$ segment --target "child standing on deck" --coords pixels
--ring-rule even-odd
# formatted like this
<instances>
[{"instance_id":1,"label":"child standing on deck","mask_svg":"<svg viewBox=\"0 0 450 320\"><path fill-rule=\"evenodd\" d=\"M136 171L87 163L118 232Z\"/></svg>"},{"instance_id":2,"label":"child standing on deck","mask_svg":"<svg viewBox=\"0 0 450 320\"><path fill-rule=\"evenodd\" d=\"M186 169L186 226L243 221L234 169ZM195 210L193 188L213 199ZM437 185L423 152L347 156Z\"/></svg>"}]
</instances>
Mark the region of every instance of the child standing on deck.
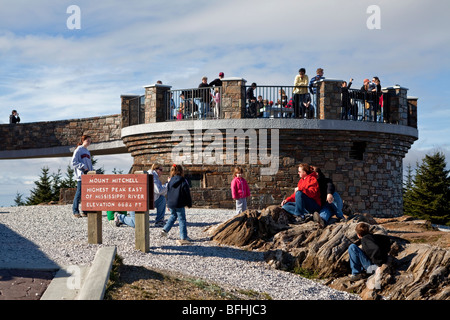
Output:
<instances>
[{"instance_id":1,"label":"child standing on deck","mask_svg":"<svg viewBox=\"0 0 450 320\"><path fill-rule=\"evenodd\" d=\"M233 178L231 185L232 198L236 201L236 214L238 214L246 210L247 210L247 200L246 198L250 196L250 190L246 180L242 177L243 173L243 169L240 167L235 167L234 171Z\"/></svg>"},{"instance_id":2,"label":"child standing on deck","mask_svg":"<svg viewBox=\"0 0 450 320\"><path fill-rule=\"evenodd\" d=\"M166 237L168 233L173 226L177 218L179 223L180 240L177 240L177 244L182 245L188 244L190 243L188 239L187 232L185 209L186 206L190 208L192 207L192 200L188 183L184 177L183 169L181 165L174 164L170 170L170 175L167 190L167 206L171 213L171 215L164 227L160 235Z\"/></svg>"}]
</instances>

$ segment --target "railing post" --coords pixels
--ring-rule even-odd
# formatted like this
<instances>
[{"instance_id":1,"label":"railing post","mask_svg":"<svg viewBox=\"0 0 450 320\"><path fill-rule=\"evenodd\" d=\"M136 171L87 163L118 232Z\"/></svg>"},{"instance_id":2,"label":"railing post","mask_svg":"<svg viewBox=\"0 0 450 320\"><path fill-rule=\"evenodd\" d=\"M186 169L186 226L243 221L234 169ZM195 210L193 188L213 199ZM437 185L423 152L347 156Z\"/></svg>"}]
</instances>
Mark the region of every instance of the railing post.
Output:
<instances>
[{"instance_id":1,"label":"railing post","mask_svg":"<svg viewBox=\"0 0 450 320\"><path fill-rule=\"evenodd\" d=\"M316 103L318 106L318 112L317 114L319 119L324 119L339 120L341 117L341 108L342 104L341 93L341 87L344 80L324 79L319 81L317 90L319 90L318 100Z\"/></svg>"},{"instance_id":2,"label":"railing post","mask_svg":"<svg viewBox=\"0 0 450 320\"><path fill-rule=\"evenodd\" d=\"M140 100L138 95L121 95L121 126L122 128L133 125L138 124L139 115L138 113L140 110Z\"/></svg>"},{"instance_id":3,"label":"railing post","mask_svg":"<svg viewBox=\"0 0 450 320\"><path fill-rule=\"evenodd\" d=\"M154 84L143 87L145 88L145 107L144 118L143 123L149 123L162 122L166 120L167 114L166 116L167 111L166 98L167 93L171 88L171 86L164 85L158 84Z\"/></svg>"},{"instance_id":4,"label":"railing post","mask_svg":"<svg viewBox=\"0 0 450 320\"><path fill-rule=\"evenodd\" d=\"M245 89L246 80L242 78L223 78L222 81L221 113L223 119L239 119L244 118L246 105L245 96L246 96Z\"/></svg>"},{"instance_id":5,"label":"railing post","mask_svg":"<svg viewBox=\"0 0 450 320\"><path fill-rule=\"evenodd\" d=\"M393 124L397 124L407 126L408 124L408 108L407 93L408 89L400 86L396 85L391 87L383 88L383 90L387 90L388 94L389 104L389 122Z\"/></svg>"},{"instance_id":6,"label":"railing post","mask_svg":"<svg viewBox=\"0 0 450 320\"><path fill-rule=\"evenodd\" d=\"M408 109L408 126L412 126L411 127L417 128L417 104L418 98L416 97L407 97Z\"/></svg>"}]
</instances>

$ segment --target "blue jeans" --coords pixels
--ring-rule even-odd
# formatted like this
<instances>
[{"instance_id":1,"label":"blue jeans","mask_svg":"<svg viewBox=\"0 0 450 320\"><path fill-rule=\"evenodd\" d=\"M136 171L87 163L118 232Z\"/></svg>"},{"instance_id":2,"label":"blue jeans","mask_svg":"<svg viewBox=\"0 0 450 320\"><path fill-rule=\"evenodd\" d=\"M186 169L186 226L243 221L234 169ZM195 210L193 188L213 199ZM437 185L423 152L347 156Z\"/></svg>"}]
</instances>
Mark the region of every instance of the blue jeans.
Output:
<instances>
[{"instance_id":1,"label":"blue jeans","mask_svg":"<svg viewBox=\"0 0 450 320\"><path fill-rule=\"evenodd\" d=\"M72 208L73 214L79 214L79 204L81 200L81 181L77 181L77 185L76 192L74 197L73 204Z\"/></svg>"},{"instance_id":2,"label":"blue jeans","mask_svg":"<svg viewBox=\"0 0 450 320\"><path fill-rule=\"evenodd\" d=\"M135 226L135 211L130 211L129 210L128 215L122 214L121 213L118 217L120 222L134 228Z\"/></svg>"},{"instance_id":3,"label":"blue jeans","mask_svg":"<svg viewBox=\"0 0 450 320\"><path fill-rule=\"evenodd\" d=\"M319 211L320 209L319 205L313 199L308 197L307 195L300 191L295 192L295 204L294 202L290 202L286 203L283 207L283 209L294 215L303 217L307 213L312 213L316 211Z\"/></svg>"},{"instance_id":4,"label":"blue jeans","mask_svg":"<svg viewBox=\"0 0 450 320\"><path fill-rule=\"evenodd\" d=\"M352 274L358 274L362 272L363 270L367 270L370 265L372 265L372 263L368 257L365 254L357 245L353 244L351 244L348 249L349 256L350 260L350 265L352 272Z\"/></svg>"},{"instance_id":5,"label":"blue jeans","mask_svg":"<svg viewBox=\"0 0 450 320\"><path fill-rule=\"evenodd\" d=\"M179 223L179 227L180 237L181 240L186 240L187 238L187 230L186 221L185 208L177 208L173 209L169 208L171 215L166 224L163 228L164 231L169 232L173 226L176 220L178 219Z\"/></svg>"},{"instance_id":6,"label":"blue jeans","mask_svg":"<svg viewBox=\"0 0 450 320\"><path fill-rule=\"evenodd\" d=\"M209 103L207 102L201 102L203 101L199 98L194 98L194 102L197 104L198 108L198 118L200 119L205 118L208 116L209 108Z\"/></svg>"},{"instance_id":7,"label":"blue jeans","mask_svg":"<svg viewBox=\"0 0 450 320\"><path fill-rule=\"evenodd\" d=\"M336 191L333 195L334 201L334 202L330 204L331 203L326 202L322 207L319 213L321 218L326 222L324 223L328 223L328 221L332 216L336 215L337 218L343 218L343 214L342 210L343 206L343 202L340 196Z\"/></svg>"},{"instance_id":8,"label":"blue jeans","mask_svg":"<svg viewBox=\"0 0 450 320\"><path fill-rule=\"evenodd\" d=\"M165 211L166 203L166 199L164 196L160 195L158 199L155 202L156 214L156 222L164 220Z\"/></svg>"}]
</instances>

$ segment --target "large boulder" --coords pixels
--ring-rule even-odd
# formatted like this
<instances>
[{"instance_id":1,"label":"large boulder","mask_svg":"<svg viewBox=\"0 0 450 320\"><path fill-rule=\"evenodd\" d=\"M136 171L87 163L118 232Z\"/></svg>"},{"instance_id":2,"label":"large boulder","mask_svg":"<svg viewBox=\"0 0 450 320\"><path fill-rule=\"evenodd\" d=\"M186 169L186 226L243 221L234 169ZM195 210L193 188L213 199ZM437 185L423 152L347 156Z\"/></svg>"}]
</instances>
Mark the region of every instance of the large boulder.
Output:
<instances>
[{"instance_id":1,"label":"large boulder","mask_svg":"<svg viewBox=\"0 0 450 320\"><path fill-rule=\"evenodd\" d=\"M270 206L261 212L254 210L247 210L239 214L227 221L208 230L211 235L211 239L221 244L242 247L247 247L252 249L257 248L264 244L265 242L270 240L273 236L281 231L289 228L289 223L295 220L289 213L277 206Z\"/></svg>"},{"instance_id":2,"label":"large boulder","mask_svg":"<svg viewBox=\"0 0 450 320\"><path fill-rule=\"evenodd\" d=\"M410 243L410 241L391 234L369 214L355 214L344 222L335 222L323 228L313 221L301 222L278 206L270 206L260 212L256 210L248 210L209 230L213 240L221 244L265 251L266 262L272 267L288 271L303 269L312 271L328 285L339 290L357 293L364 299L450 299L449 261L450 253L449 249L426 244ZM348 251L349 245L357 241L355 226L361 221L369 223L371 232L390 236L392 245L388 261L371 276L354 282L348 277L350 270ZM412 219L404 219L410 223Z\"/></svg>"}]
</instances>

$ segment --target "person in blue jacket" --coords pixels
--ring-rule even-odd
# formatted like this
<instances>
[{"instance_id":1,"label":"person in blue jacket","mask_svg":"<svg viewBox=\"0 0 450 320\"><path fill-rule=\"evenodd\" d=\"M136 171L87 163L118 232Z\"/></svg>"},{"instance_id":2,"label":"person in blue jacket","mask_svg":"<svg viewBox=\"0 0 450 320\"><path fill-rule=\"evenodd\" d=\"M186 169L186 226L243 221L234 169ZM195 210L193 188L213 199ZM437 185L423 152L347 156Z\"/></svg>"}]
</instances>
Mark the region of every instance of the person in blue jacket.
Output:
<instances>
[{"instance_id":1,"label":"person in blue jacket","mask_svg":"<svg viewBox=\"0 0 450 320\"><path fill-rule=\"evenodd\" d=\"M167 206L171 214L161 233L161 236L166 237L177 219L179 223L179 228L180 238L176 244L183 245L190 243L187 233L185 207L192 208L192 200L188 183L184 177L183 166L174 164L170 170L170 179L167 188Z\"/></svg>"}]
</instances>

